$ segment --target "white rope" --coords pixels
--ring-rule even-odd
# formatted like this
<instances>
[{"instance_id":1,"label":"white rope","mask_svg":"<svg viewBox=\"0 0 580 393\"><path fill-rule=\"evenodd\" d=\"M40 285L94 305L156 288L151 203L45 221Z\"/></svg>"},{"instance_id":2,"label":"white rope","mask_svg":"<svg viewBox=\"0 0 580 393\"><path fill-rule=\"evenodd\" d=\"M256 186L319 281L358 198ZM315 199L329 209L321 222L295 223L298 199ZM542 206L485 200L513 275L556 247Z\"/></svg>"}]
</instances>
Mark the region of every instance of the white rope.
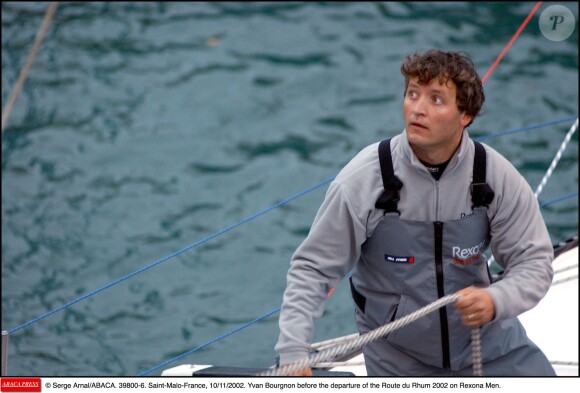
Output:
<instances>
[{"instance_id":1,"label":"white rope","mask_svg":"<svg viewBox=\"0 0 580 393\"><path fill-rule=\"evenodd\" d=\"M48 7L42 24L36 36L35 41L31 50L29 53L24 66L21 70L19 77L12 92L7 104L3 110L1 124L1 132L3 133L15 103L16 99L20 92L23 86L29 71L40 48L42 42L58 6L58 2L51 2Z\"/></svg>"},{"instance_id":2,"label":"white rope","mask_svg":"<svg viewBox=\"0 0 580 393\"><path fill-rule=\"evenodd\" d=\"M572 265L558 269L554 271L554 275L567 271L572 270L576 268L577 269L579 265L577 264L573 264L575 265Z\"/></svg>"},{"instance_id":3,"label":"white rope","mask_svg":"<svg viewBox=\"0 0 580 393\"><path fill-rule=\"evenodd\" d=\"M537 188L534 194L537 199L540 194L543 190L547 182L552 175L557 165L560 160L563 153L566 149L569 142L576 131L578 126L578 117L566 135L550 165L548 169ZM494 256L492 255L488 261L488 265L494 262Z\"/></svg>"},{"instance_id":4,"label":"white rope","mask_svg":"<svg viewBox=\"0 0 580 393\"><path fill-rule=\"evenodd\" d=\"M570 361L550 361L551 364L556 365L573 366L579 366L579 364L578 362Z\"/></svg>"},{"instance_id":5,"label":"white rope","mask_svg":"<svg viewBox=\"0 0 580 393\"><path fill-rule=\"evenodd\" d=\"M471 333L472 358L473 360L473 376L483 376L482 364L481 353L481 345L480 332L479 328L472 328Z\"/></svg>"},{"instance_id":6,"label":"white rope","mask_svg":"<svg viewBox=\"0 0 580 393\"><path fill-rule=\"evenodd\" d=\"M548 180L551 176L568 144L571 139L573 135L576 131L578 126L578 117L566 135L560 147L552 161L547 171L539 185L536 190L534 195L537 198L543 190Z\"/></svg>"},{"instance_id":7,"label":"white rope","mask_svg":"<svg viewBox=\"0 0 580 393\"><path fill-rule=\"evenodd\" d=\"M444 297L420 309L393 322L378 328L366 334L354 337L354 339L343 343L332 348L315 354L309 357L293 363L283 365L277 368L270 369L258 375L261 376L282 376L289 375L335 358L343 354L348 353L382 337L393 331L409 324L438 309L458 300L461 295L453 294ZM481 368L481 365L474 365L474 373L476 367ZM473 329L479 331L480 329Z\"/></svg>"},{"instance_id":8,"label":"white rope","mask_svg":"<svg viewBox=\"0 0 580 393\"><path fill-rule=\"evenodd\" d=\"M564 283L570 281L579 279L578 278L578 274L571 276L559 280L553 281L552 286L553 286Z\"/></svg>"},{"instance_id":9,"label":"white rope","mask_svg":"<svg viewBox=\"0 0 580 393\"><path fill-rule=\"evenodd\" d=\"M344 343L354 339L359 336L358 332L350 335L335 338L324 341L319 342L312 344L312 348L318 351L321 351L333 346L336 345Z\"/></svg>"},{"instance_id":10,"label":"white rope","mask_svg":"<svg viewBox=\"0 0 580 393\"><path fill-rule=\"evenodd\" d=\"M340 362L324 362L316 364L317 369L318 368L322 368L329 369L339 367L363 366L365 365L365 364L364 360L353 362L348 361Z\"/></svg>"}]
</instances>

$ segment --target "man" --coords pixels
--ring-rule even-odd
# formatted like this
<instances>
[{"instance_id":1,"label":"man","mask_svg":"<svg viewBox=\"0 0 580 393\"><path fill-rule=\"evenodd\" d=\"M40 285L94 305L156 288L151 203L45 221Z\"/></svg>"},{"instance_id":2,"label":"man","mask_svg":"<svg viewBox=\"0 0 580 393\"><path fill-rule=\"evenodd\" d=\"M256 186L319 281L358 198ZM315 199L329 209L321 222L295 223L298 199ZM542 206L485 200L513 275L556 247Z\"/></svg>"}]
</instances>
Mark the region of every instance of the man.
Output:
<instances>
[{"instance_id":1,"label":"man","mask_svg":"<svg viewBox=\"0 0 580 393\"><path fill-rule=\"evenodd\" d=\"M534 307L547 292L552 280L553 248L532 190L512 165L494 150L470 139L466 129L479 113L484 101L482 84L470 59L461 54L434 50L408 56L400 66L405 79L403 110L406 129L391 140L366 147L341 171L331 185L307 237L293 255L280 317L280 337L276 347L281 364L291 363L308 356L313 333L313 319L321 317L327 293L352 270L351 288L356 306L356 322L361 335L413 312L446 295L457 293L462 295L454 305L446 307L363 347L368 375L448 376L472 374L471 328L480 327L484 375L555 375L547 358L527 337L516 316ZM492 283L484 253L490 244L496 260L505 270L502 280ZM296 375L312 375L307 368Z\"/></svg>"}]
</instances>

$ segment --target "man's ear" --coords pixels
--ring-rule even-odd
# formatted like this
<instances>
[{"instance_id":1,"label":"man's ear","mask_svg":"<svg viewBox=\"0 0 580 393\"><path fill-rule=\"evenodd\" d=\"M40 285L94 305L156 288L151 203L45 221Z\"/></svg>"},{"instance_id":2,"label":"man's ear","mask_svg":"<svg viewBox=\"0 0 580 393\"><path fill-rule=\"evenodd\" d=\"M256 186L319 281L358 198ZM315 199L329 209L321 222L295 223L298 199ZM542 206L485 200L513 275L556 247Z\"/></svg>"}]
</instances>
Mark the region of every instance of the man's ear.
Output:
<instances>
[{"instance_id":1,"label":"man's ear","mask_svg":"<svg viewBox=\"0 0 580 393\"><path fill-rule=\"evenodd\" d=\"M473 119L473 116L468 115L466 112L462 112L460 118L460 123L464 129Z\"/></svg>"}]
</instances>

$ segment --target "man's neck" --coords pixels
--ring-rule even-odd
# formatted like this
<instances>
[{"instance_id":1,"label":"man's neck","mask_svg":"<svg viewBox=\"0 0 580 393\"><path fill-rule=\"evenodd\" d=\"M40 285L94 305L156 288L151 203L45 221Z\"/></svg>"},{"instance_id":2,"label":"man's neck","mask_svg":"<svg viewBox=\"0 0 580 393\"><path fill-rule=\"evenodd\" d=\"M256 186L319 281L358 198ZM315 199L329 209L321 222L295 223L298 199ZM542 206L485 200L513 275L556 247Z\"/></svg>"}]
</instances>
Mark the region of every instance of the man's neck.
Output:
<instances>
[{"instance_id":1,"label":"man's neck","mask_svg":"<svg viewBox=\"0 0 580 393\"><path fill-rule=\"evenodd\" d=\"M449 161L457 149L458 145L454 150L441 151L435 152L428 152L418 148L411 146L413 151L419 160L424 163L428 165L435 166L445 162Z\"/></svg>"},{"instance_id":2,"label":"man's neck","mask_svg":"<svg viewBox=\"0 0 580 393\"><path fill-rule=\"evenodd\" d=\"M435 166L449 161L458 149L461 143L463 132L458 141L451 145L443 146L438 149L423 149L417 146L411 145L412 150L420 161L429 165Z\"/></svg>"}]
</instances>

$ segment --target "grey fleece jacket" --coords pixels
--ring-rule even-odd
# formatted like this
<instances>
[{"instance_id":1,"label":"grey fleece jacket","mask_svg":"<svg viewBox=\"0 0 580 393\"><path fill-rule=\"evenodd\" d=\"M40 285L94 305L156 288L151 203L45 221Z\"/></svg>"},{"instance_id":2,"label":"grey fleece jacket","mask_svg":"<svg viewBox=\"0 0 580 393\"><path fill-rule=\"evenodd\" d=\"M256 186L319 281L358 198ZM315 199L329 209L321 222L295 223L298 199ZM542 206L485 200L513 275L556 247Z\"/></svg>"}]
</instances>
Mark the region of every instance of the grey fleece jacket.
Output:
<instances>
[{"instance_id":1,"label":"grey fleece jacket","mask_svg":"<svg viewBox=\"0 0 580 393\"><path fill-rule=\"evenodd\" d=\"M322 315L328 292L337 285L353 268L360 256L361 245L372 235L384 212L375 208L375 203L383 191L383 187L378 154L378 142L362 150L342 169L330 186L306 238L293 255L287 277L287 283L279 320L280 336L275 348L280 357L280 364L287 364L308 356L313 336L313 321ZM514 317L534 307L546 295L552 280L553 247L536 199L528 183L506 159L489 146L485 146L487 154L487 182L496 194L488 210L491 234L491 249L496 260L505 270L503 278L487 288L495 304L495 320ZM404 131L391 140L394 173L405 184L400 193L399 211L401 219L423 221L439 221L456 220L472 212L470 186L472 179L474 148L473 142L465 131L460 145L438 183L414 154Z\"/></svg>"}]
</instances>

